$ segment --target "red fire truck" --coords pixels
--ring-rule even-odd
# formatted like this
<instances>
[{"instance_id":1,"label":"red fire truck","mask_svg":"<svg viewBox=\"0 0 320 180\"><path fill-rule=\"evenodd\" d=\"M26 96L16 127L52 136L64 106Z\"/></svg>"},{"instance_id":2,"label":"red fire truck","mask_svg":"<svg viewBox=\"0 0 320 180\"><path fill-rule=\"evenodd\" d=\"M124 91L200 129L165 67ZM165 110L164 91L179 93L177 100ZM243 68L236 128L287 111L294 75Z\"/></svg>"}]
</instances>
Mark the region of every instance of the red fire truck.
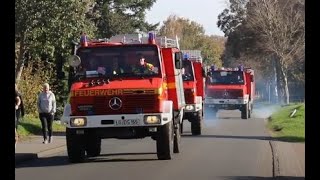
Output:
<instances>
[{"instance_id":1,"label":"red fire truck","mask_svg":"<svg viewBox=\"0 0 320 180\"><path fill-rule=\"evenodd\" d=\"M82 162L87 157L92 157L100 155L101 147L101 139L109 138L130 139L150 137L156 141L157 158L161 160L171 159L174 153L180 153L180 131L185 103L181 71L183 54L179 49L178 39L172 39L165 37L155 37L155 33L124 34L114 36L108 39L89 40L85 34L81 35L80 44L75 46L74 55L70 56L69 63L71 67L70 83L70 102L65 106L62 118L66 125L66 136L68 156L71 162Z\"/></svg>"},{"instance_id":2,"label":"red fire truck","mask_svg":"<svg viewBox=\"0 0 320 180\"><path fill-rule=\"evenodd\" d=\"M204 71L202 65L202 58L200 50L182 50L184 55L183 68L183 76L184 92L185 96L186 106L184 114L184 120L188 120L191 124L191 131L192 135L201 135L201 128L203 116L203 111L204 89L204 80L205 82Z\"/></svg>"},{"instance_id":3,"label":"red fire truck","mask_svg":"<svg viewBox=\"0 0 320 180\"><path fill-rule=\"evenodd\" d=\"M245 68L241 65L237 68L216 68L212 66L206 81L206 91L205 106L212 109L214 116L219 109L233 110L237 109L241 111L241 119L247 119L251 117L253 106L255 90L254 75L254 71L250 68Z\"/></svg>"}]
</instances>

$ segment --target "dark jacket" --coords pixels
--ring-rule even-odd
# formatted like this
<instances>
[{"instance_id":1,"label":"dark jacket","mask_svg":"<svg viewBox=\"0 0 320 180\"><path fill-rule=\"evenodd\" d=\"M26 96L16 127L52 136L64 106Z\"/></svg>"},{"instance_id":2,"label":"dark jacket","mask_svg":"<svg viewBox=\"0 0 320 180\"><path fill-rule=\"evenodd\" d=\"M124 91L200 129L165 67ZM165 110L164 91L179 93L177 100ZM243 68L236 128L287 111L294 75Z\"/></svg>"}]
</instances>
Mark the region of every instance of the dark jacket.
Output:
<instances>
[{"instance_id":1,"label":"dark jacket","mask_svg":"<svg viewBox=\"0 0 320 180\"><path fill-rule=\"evenodd\" d=\"M20 98L21 102L19 107L16 111L16 114L19 121L20 117L24 117L25 113L24 108L23 99L21 93L18 93L18 95Z\"/></svg>"}]
</instances>

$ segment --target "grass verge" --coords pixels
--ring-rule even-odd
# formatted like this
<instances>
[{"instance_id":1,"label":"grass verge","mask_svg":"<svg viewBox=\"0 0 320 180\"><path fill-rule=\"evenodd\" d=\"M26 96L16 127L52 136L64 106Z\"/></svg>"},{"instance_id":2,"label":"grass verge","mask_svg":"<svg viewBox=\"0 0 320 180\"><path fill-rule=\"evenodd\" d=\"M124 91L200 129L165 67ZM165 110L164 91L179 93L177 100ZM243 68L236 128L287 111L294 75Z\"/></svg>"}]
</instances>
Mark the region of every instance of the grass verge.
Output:
<instances>
[{"instance_id":1,"label":"grass verge","mask_svg":"<svg viewBox=\"0 0 320 180\"><path fill-rule=\"evenodd\" d=\"M305 142L305 104L303 103L298 103L296 104L289 104L291 105L281 107L281 108L269 117L268 122L268 127L271 131L272 136L279 140L291 142ZM296 109L296 113L291 117L290 118L291 113Z\"/></svg>"},{"instance_id":2,"label":"grass verge","mask_svg":"<svg viewBox=\"0 0 320 180\"><path fill-rule=\"evenodd\" d=\"M38 117L34 117L27 115L20 121L20 122L18 126L18 132L20 139L26 139L30 136L35 135L42 135L41 127L41 123L39 118ZM62 124L57 123L60 121L54 121L53 124L53 133L60 133L65 132L65 126Z\"/></svg>"}]
</instances>

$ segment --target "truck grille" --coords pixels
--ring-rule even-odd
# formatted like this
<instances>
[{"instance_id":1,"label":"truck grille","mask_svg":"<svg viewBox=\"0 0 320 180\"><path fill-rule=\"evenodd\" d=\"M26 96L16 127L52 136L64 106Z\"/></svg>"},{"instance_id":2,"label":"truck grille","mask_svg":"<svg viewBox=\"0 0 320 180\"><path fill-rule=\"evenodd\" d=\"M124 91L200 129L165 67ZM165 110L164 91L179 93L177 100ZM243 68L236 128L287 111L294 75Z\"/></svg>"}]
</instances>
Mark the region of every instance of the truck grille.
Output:
<instances>
[{"instance_id":1,"label":"truck grille","mask_svg":"<svg viewBox=\"0 0 320 180\"><path fill-rule=\"evenodd\" d=\"M192 89L185 89L184 91L186 104L194 104L195 102L195 97L193 91L192 93Z\"/></svg>"},{"instance_id":2,"label":"truck grille","mask_svg":"<svg viewBox=\"0 0 320 180\"><path fill-rule=\"evenodd\" d=\"M133 95L128 95L126 96L118 96L122 103L122 105L119 109L115 110L114 110L109 106L109 102L112 97L104 97L100 96L96 97L93 98L92 109L91 111L80 111L77 107L74 114L79 115L95 115L116 114L126 114L147 113L152 113L159 112L160 107L160 100L158 99L158 95L141 95L137 96ZM81 104L83 104L83 102L82 102L78 104L74 103L76 107Z\"/></svg>"},{"instance_id":3,"label":"truck grille","mask_svg":"<svg viewBox=\"0 0 320 180\"><path fill-rule=\"evenodd\" d=\"M207 95L208 97L220 99L235 99L239 97L243 97L243 95L242 90L208 90Z\"/></svg>"}]
</instances>

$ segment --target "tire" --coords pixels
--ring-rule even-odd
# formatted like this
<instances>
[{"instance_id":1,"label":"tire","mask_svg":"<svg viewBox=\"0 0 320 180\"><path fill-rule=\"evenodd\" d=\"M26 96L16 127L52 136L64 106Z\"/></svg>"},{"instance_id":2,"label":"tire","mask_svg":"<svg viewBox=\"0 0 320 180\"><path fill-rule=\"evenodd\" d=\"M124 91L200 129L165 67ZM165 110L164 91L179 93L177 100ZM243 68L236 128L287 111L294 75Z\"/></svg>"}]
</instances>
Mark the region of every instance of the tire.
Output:
<instances>
[{"instance_id":1,"label":"tire","mask_svg":"<svg viewBox=\"0 0 320 180\"><path fill-rule=\"evenodd\" d=\"M170 122L160 127L159 130L157 139L156 143L157 149L157 156L159 160L169 160L173 158L173 154L174 138L173 125L173 121Z\"/></svg>"},{"instance_id":2,"label":"tire","mask_svg":"<svg viewBox=\"0 0 320 180\"><path fill-rule=\"evenodd\" d=\"M66 128L66 140L68 156L70 162L73 163L79 163L84 161L85 159L85 144L83 140L83 135L77 135L75 132L75 130L68 128Z\"/></svg>"},{"instance_id":3,"label":"tire","mask_svg":"<svg viewBox=\"0 0 320 180\"><path fill-rule=\"evenodd\" d=\"M243 108L242 109L241 114L241 118L244 119L248 119L249 115L250 111L249 113L249 108L248 104L245 104Z\"/></svg>"},{"instance_id":4,"label":"tire","mask_svg":"<svg viewBox=\"0 0 320 180\"><path fill-rule=\"evenodd\" d=\"M202 119L201 112L197 112L197 115L196 115L191 123L191 131L192 135L201 135L201 129Z\"/></svg>"},{"instance_id":5,"label":"tire","mask_svg":"<svg viewBox=\"0 0 320 180\"><path fill-rule=\"evenodd\" d=\"M181 133L180 127L181 129L182 124L178 124L177 126L178 127L174 129L174 141L173 152L176 153L180 153L181 136L180 132Z\"/></svg>"},{"instance_id":6,"label":"tire","mask_svg":"<svg viewBox=\"0 0 320 180\"><path fill-rule=\"evenodd\" d=\"M184 134L183 133L183 119L180 126L180 135Z\"/></svg>"},{"instance_id":7,"label":"tire","mask_svg":"<svg viewBox=\"0 0 320 180\"><path fill-rule=\"evenodd\" d=\"M86 152L88 157L95 157L100 155L101 151L101 138L98 137L94 134L93 134L89 136L87 140L86 148Z\"/></svg>"},{"instance_id":8,"label":"tire","mask_svg":"<svg viewBox=\"0 0 320 180\"><path fill-rule=\"evenodd\" d=\"M253 110L253 104L251 102L250 107L248 117L248 118L252 118L251 117Z\"/></svg>"}]
</instances>

